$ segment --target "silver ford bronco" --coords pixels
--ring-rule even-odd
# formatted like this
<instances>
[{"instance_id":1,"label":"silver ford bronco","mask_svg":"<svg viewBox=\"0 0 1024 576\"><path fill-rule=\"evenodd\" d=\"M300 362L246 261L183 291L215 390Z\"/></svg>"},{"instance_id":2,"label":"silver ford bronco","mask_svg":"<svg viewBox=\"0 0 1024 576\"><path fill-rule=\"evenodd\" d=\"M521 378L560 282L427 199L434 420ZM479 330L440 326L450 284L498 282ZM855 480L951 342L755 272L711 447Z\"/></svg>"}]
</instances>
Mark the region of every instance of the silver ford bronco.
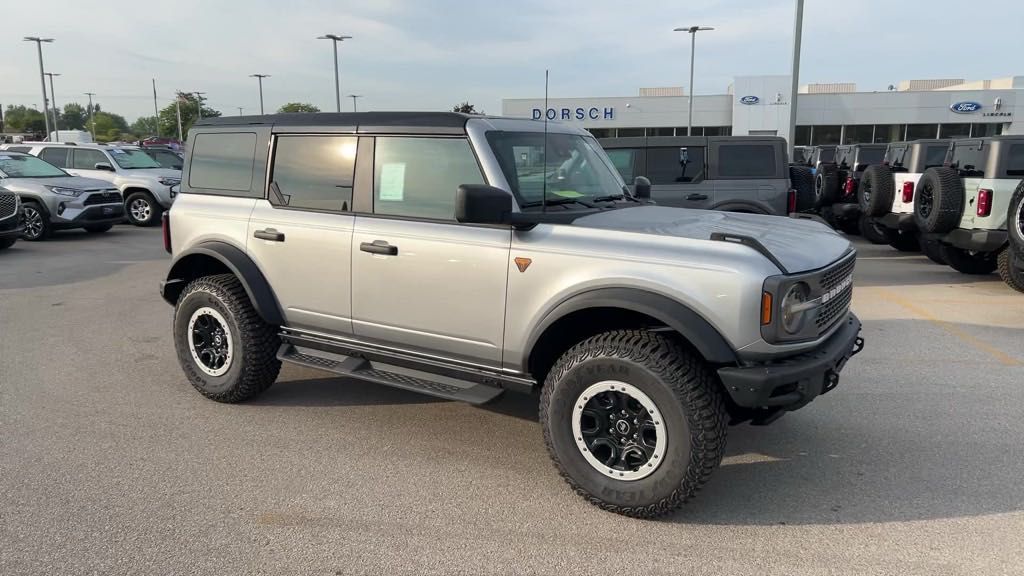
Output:
<instances>
[{"instance_id":1,"label":"silver ford bronco","mask_svg":"<svg viewBox=\"0 0 1024 576\"><path fill-rule=\"evenodd\" d=\"M186 377L202 395L226 403L255 397L276 381L282 360L348 377L476 404L492 401L507 391L539 393L542 433L558 471L579 494L608 511L651 518L681 506L706 482L724 454L727 425L748 421L763 425L833 389L847 360L861 350L860 323L850 310L855 252L845 238L817 222L780 217L661 207L650 203L650 182L638 177L632 194L596 140L581 129L539 121L446 113L302 114L206 119L190 130L180 195L164 219L164 243L174 258L160 291L174 309L173 338Z\"/></svg>"}]
</instances>

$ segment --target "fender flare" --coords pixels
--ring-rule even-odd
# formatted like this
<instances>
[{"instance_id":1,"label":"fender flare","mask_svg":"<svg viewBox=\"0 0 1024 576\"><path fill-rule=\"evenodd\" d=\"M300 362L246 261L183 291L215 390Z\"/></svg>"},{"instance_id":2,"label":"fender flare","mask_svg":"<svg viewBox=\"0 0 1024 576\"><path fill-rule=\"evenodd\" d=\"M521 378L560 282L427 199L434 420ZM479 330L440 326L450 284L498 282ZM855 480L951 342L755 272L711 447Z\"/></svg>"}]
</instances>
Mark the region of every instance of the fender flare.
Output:
<instances>
[{"instance_id":1,"label":"fender flare","mask_svg":"<svg viewBox=\"0 0 1024 576\"><path fill-rule=\"evenodd\" d=\"M179 254L173 263L161 288L162 297L172 305L176 303L178 297L188 283L196 277L187 273L191 263L196 256L209 257L218 261L230 270L239 280L258 314L266 323L277 326L284 325L284 319L276 296L262 272L253 260L240 249L230 244L219 241L208 241L199 244Z\"/></svg>"},{"instance_id":2,"label":"fender flare","mask_svg":"<svg viewBox=\"0 0 1024 576\"><path fill-rule=\"evenodd\" d=\"M710 209L718 211L733 211L744 210L754 214L767 215L775 215L767 206L767 204L760 204L753 202L745 201L729 200L717 205L712 206Z\"/></svg>"},{"instance_id":3,"label":"fender flare","mask_svg":"<svg viewBox=\"0 0 1024 576\"><path fill-rule=\"evenodd\" d=\"M527 365L537 343L546 330L557 321L571 313L590 308L619 308L647 315L658 320L679 333L696 348L707 361L718 364L736 364L738 360L735 352L719 331L704 318L684 304L659 294L636 288L601 288L580 293L565 300L550 310L531 332L527 343L523 365Z\"/></svg>"},{"instance_id":4,"label":"fender flare","mask_svg":"<svg viewBox=\"0 0 1024 576\"><path fill-rule=\"evenodd\" d=\"M20 200L20 204L23 205L27 201L33 202L39 205L48 219L51 215L48 207L43 199L35 194L29 193L15 192Z\"/></svg>"}]
</instances>

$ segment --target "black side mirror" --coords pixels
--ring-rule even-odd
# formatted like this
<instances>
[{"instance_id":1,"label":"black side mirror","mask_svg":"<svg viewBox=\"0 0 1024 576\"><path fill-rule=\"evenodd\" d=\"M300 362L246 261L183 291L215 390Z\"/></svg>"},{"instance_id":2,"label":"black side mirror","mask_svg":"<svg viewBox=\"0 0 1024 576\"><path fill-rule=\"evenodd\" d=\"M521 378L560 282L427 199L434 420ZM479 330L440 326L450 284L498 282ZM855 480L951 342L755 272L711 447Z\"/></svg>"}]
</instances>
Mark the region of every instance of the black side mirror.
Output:
<instances>
[{"instance_id":1,"label":"black side mirror","mask_svg":"<svg viewBox=\"0 0 1024 576\"><path fill-rule=\"evenodd\" d=\"M645 200L651 198L651 182L645 177L639 176L634 179L634 196L639 199Z\"/></svg>"},{"instance_id":2,"label":"black side mirror","mask_svg":"<svg viewBox=\"0 0 1024 576\"><path fill-rule=\"evenodd\" d=\"M94 169L99 170L109 171L113 172L114 170L112 166L108 163L104 162L99 162L94 165Z\"/></svg>"},{"instance_id":3,"label":"black side mirror","mask_svg":"<svg viewBox=\"0 0 1024 576\"><path fill-rule=\"evenodd\" d=\"M456 192L455 211L456 220L463 223L486 224L510 224L513 207L513 199L510 193L502 189L491 186L479 184L465 184L459 186Z\"/></svg>"}]
</instances>

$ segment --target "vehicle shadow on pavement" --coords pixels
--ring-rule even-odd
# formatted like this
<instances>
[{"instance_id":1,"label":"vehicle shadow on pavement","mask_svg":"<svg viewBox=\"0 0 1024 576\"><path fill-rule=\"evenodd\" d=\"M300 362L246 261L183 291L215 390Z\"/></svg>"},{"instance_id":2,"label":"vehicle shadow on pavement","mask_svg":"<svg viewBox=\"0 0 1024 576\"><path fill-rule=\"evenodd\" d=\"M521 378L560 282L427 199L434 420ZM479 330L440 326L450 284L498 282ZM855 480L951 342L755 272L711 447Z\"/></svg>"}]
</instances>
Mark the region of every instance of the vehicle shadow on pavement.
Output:
<instances>
[{"instance_id":1,"label":"vehicle shadow on pavement","mask_svg":"<svg viewBox=\"0 0 1024 576\"><path fill-rule=\"evenodd\" d=\"M404 405L446 402L446 400L396 388L361 381L340 376L308 379L300 379L279 381L257 398L246 403L256 406L327 407L332 406Z\"/></svg>"}]
</instances>

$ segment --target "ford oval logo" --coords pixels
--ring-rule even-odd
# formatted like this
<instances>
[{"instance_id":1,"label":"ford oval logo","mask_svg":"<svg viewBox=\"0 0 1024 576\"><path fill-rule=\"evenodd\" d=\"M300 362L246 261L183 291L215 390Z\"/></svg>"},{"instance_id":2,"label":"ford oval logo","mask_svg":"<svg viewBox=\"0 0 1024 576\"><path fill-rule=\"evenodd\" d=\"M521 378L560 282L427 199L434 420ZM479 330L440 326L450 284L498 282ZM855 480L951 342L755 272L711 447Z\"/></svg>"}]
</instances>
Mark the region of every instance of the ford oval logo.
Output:
<instances>
[{"instance_id":1,"label":"ford oval logo","mask_svg":"<svg viewBox=\"0 0 1024 576\"><path fill-rule=\"evenodd\" d=\"M982 105L976 102L966 101L964 102L958 102L951 105L950 108L954 113L972 113L981 109Z\"/></svg>"},{"instance_id":2,"label":"ford oval logo","mask_svg":"<svg viewBox=\"0 0 1024 576\"><path fill-rule=\"evenodd\" d=\"M747 95L749 96L744 96L740 98L740 103L747 105L753 105L759 103L759 97L751 95Z\"/></svg>"}]
</instances>

